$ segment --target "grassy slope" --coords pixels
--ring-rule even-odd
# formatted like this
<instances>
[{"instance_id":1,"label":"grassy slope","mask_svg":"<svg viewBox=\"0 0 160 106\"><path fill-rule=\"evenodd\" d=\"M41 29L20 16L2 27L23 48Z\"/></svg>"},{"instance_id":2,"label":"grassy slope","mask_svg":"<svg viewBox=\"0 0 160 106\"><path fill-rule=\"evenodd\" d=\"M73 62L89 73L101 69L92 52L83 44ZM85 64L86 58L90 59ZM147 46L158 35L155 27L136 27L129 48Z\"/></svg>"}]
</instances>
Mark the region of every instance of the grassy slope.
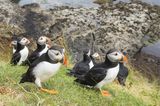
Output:
<instances>
[{"instance_id":1,"label":"grassy slope","mask_svg":"<svg viewBox=\"0 0 160 106\"><path fill-rule=\"evenodd\" d=\"M132 68L130 74L128 81L127 79L127 85L131 85L129 86L124 88L117 84L115 82L104 87L104 89L108 90L112 93L113 97L102 97L98 91L93 90L82 87L72 81L75 79L66 75L66 71L64 67L62 67L58 74L50 79L49 81L45 82L43 86L47 88L53 88L59 91L59 94L55 95L46 94L46 93L39 92L37 88L34 84L28 83L23 84L19 85L18 83L21 77L20 76L26 71L27 67L19 66L12 66L10 65L6 62L0 61L0 94L1 92L0 99L0 106L4 105L8 106L9 105L19 106L28 105L34 106L33 105L55 106L59 105L60 106L148 106L146 105L153 106L160 106L160 92L155 84L151 84L147 82L147 79L146 79L141 76L137 72L133 72Z\"/></svg>"}]
</instances>

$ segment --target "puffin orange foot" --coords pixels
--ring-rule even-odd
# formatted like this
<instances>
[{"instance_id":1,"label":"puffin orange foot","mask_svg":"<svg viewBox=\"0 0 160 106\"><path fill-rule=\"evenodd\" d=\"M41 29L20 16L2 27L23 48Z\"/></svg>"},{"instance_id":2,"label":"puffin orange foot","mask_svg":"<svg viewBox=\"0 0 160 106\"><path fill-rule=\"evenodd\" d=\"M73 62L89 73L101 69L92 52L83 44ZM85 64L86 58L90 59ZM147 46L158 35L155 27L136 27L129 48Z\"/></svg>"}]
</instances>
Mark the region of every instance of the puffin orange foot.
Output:
<instances>
[{"instance_id":1,"label":"puffin orange foot","mask_svg":"<svg viewBox=\"0 0 160 106\"><path fill-rule=\"evenodd\" d=\"M50 90L42 88L40 88L40 91L48 93L53 95L58 94L58 91L54 90Z\"/></svg>"},{"instance_id":2,"label":"puffin orange foot","mask_svg":"<svg viewBox=\"0 0 160 106\"><path fill-rule=\"evenodd\" d=\"M107 96L111 96L111 95L108 91L102 90L101 91L102 96L109 97Z\"/></svg>"}]
</instances>

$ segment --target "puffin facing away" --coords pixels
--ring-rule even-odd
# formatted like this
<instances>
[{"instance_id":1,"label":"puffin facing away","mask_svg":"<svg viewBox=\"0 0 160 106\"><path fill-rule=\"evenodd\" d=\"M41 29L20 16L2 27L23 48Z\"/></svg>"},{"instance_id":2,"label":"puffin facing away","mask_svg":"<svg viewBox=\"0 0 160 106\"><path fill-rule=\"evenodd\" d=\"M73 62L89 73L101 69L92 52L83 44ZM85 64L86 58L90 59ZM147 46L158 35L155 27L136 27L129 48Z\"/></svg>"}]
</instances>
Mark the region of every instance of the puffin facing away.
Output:
<instances>
[{"instance_id":1,"label":"puffin facing away","mask_svg":"<svg viewBox=\"0 0 160 106\"><path fill-rule=\"evenodd\" d=\"M13 55L11 60L11 64L17 65L21 65L25 60L26 62L27 56L28 58L29 51L27 47L25 46L27 45L31 42L26 38L24 37L20 39L21 40L17 42L17 46L16 51Z\"/></svg>"},{"instance_id":2,"label":"puffin facing away","mask_svg":"<svg viewBox=\"0 0 160 106\"><path fill-rule=\"evenodd\" d=\"M27 63L29 66L31 64L38 58L43 54L46 53L50 46L51 45L46 44L51 41L48 37L44 36L42 36L38 38L37 45L37 49L34 51L33 52L28 58Z\"/></svg>"},{"instance_id":3,"label":"puffin facing away","mask_svg":"<svg viewBox=\"0 0 160 106\"><path fill-rule=\"evenodd\" d=\"M94 53L92 56L90 50L84 50L83 53L83 59L79 62L75 64L72 70L67 74L72 75L75 77L78 77L84 75L93 67L95 62L94 58L98 58L99 54L98 53Z\"/></svg>"},{"instance_id":4,"label":"puffin facing away","mask_svg":"<svg viewBox=\"0 0 160 106\"><path fill-rule=\"evenodd\" d=\"M106 54L105 61L101 63L97 64L92 68L83 76L80 77L75 80L75 81L79 83L90 87L97 88L100 90L102 95L105 96L110 96L109 92L107 91L105 91L101 90L101 87L111 82L116 78L119 71L119 61L123 60L123 56L124 57L122 53L115 49L113 49L109 50Z\"/></svg>"},{"instance_id":5,"label":"puffin facing away","mask_svg":"<svg viewBox=\"0 0 160 106\"><path fill-rule=\"evenodd\" d=\"M90 70L88 69L90 69L94 66L92 61L90 57L90 50L84 50L83 53L83 59L79 62L75 64L72 70L71 69L69 73L67 74L72 75L75 77L76 77L86 74L84 73L88 73L86 72Z\"/></svg>"},{"instance_id":6,"label":"puffin facing away","mask_svg":"<svg viewBox=\"0 0 160 106\"><path fill-rule=\"evenodd\" d=\"M58 92L54 90L50 90L42 88L41 82L43 82L47 80L54 75L55 75L60 68L61 64L63 63L64 53L64 49L60 47L56 46L52 46L47 52L42 55L31 64L28 69L26 73L22 75L22 79L21 79L20 83L28 82L32 82L34 83L39 87L41 91L46 92L51 94L55 94L58 93Z\"/></svg>"}]
</instances>

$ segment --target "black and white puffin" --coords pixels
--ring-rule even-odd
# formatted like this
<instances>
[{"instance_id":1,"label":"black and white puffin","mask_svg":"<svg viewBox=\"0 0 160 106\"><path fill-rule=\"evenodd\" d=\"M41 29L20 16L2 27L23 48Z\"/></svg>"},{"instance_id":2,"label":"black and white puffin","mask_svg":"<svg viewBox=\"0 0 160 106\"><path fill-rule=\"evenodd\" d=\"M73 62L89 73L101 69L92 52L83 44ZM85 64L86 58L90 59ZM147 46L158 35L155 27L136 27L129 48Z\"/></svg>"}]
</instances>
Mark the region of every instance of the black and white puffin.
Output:
<instances>
[{"instance_id":1,"label":"black and white puffin","mask_svg":"<svg viewBox=\"0 0 160 106\"><path fill-rule=\"evenodd\" d=\"M75 64L73 68L72 68L68 74L70 75L74 75L72 76L76 77L84 75L94 66L95 62L94 58L98 58L99 54L98 53L94 53L92 56L90 50L87 50L87 49L83 51L83 59L79 62Z\"/></svg>"},{"instance_id":2,"label":"black and white puffin","mask_svg":"<svg viewBox=\"0 0 160 106\"><path fill-rule=\"evenodd\" d=\"M18 37L14 36L11 38L12 40L10 44L10 47L12 47L12 53L14 54L16 51L18 39Z\"/></svg>"},{"instance_id":3,"label":"black and white puffin","mask_svg":"<svg viewBox=\"0 0 160 106\"><path fill-rule=\"evenodd\" d=\"M29 51L26 45L27 45L31 42L26 38L24 37L20 39L17 43L17 45L15 53L12 55L11 64L17 65L21 65L25 60L26 62L27 56L28 58Z\"/></svg>"},{"instance_id":4,"label":"black and white puffin","mask_svg":"<svg viewBox=\"0 0 160 106\"><path fill-rule=\"evenodd\" d=\"M88 72L90 68L91 69L94 65L90 57L90 50L84 50L83 53L83 59L79 62L75 64L73 68L72 68L68 74L71 75L75 76L76 77L83 75L86 73L87 73L87 70Z\"/></svg>"},{"instance_id":5,"label":"black and white puffin","mask_svg":"<svg viewBox=\"0 0 160 106\"><path fill-rule=\"evenodd\" d=\"M124 61L121 62L121 60L119 64L120 64L120 69L118 75L117 74L118 82L121 84L119 85L125 86L125 83L129 73L128 68L124 65L127 63L128 63L127 53L125 52L123 52L124 57Z\"/></svg>"},{"instance_id":6,"label":"black and white puffin","mask_svg":"<svg viewBox=\"0 0 160 106\"><path fill-rule=\"evenodd\" d=\"M44 36L42 36L38 38L37 43L37 49L31 53L32 54L28 57L27 62L28 65L32 64L33 62L34 61L38 58L43 54L46 53L50 46L50 45L47 43L52 41L48 38L49 37Z\"/></svg>"},{"instance_id":7,"label":"black and white puffin","mask_svg":"<svg viewBox=\"0 0 160 106\"><path fill-rule=\"evenodd\" d=\"M51 94L55 94L58 93L58 92L54 90L50 90L42 88L41 82L43 82L47 80L54 75L55 75L60 68L61 64L63 63L64 53L64 49L58 46L51 46L53 47L49 48L47 52L42 55L30 65L26 73L22 75L22 79L21 79L20 83L28 82L32 82L36 84L40 89L41 91L46 92Z\"/></svg>"},{"instance_id":8,"label":"black and white puffin","mask_svg":"<svg viewBox=\"0 0 160 106\"><path fill-rule=\"evenodd\" d=\"M105 91L101 90L101 87L108 83L112 82L117 76L117 75L119 71L119 61L122 61L124 56L123 55L122 53L115 49L113 49L109 50L106 54L105 61L101 63L97 64L88 71L85 75L80 77L75 80L75 81L79 83L87 86L96 88L100 90L102 95L105 96L110 96L109 92L107 91Z\"/></svg>"}]
</instances>

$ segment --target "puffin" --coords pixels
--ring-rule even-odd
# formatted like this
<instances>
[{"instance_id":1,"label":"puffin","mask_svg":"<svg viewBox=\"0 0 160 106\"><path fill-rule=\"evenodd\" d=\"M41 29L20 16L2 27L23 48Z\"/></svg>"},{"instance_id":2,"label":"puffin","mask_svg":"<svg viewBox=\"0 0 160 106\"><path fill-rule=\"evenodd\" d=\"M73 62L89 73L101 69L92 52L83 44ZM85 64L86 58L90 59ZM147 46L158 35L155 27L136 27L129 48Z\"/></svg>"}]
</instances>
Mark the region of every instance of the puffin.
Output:
<instances>
[{"instance_id":1,"label":"puffin","mask_svg":"<svg viewBox=\"0 0 160 106\"><path fill-rule=\"evenodd\" d=\"M29 51L26 45L27 45L31 42L25 37L22 38L21 38L17 41L17 45L15 53L12 55L11 64L17 65L21 65L22 63L26 61L27 57L28 57Z\"/></svg>"},{"instance_id":2,"label":"puffin","mask_svg":"<svg viewBox=\"0 0 160 106\"><path fill-rule=\"evenodd\" d=\"M28 60L27 58L26 64L30 65L31 64L38 58L43 54L47 52L47 51L50 47L51 46L50 43L47 43L52 41L47 37L45 36L40 36L37 41L37 49L30 54L32 55L29 55Z\"/></svg>"},{"instance_id":3,"label":"puffin","mask_svg":"<svg viewBox=\"0 0 160 106\"><path fill-rule=\"evenodd\" d=\"M125 83L128 76L129 72L128 68L124 65L127 63L128 63L128 57L126 52L123 52L124 58L126 60L121 62L120 60L119 65L120 63L120 68L119 72L117 76L118 81L120 85L125 86Z\"/></svg>"},{"instance_id":4,"label":"puffin","mask_svg":"<svg viewBox=\"0 0 160 106\"><path fill-rule=\"evenodd\" d=\"M70 71L68 74L72 76L77 77L83 75L88 71L90 70L88 69L91 69L94 65L90 57L91 52L89 51L91 50L87 50L87 49L83 51L83 58L80 62L76 63L72 69L69 69Z\"/></svg>"},{"instance_id":5,"label":"puffin","mask_svg":"<svg viewBox=\"0 0 160 106\"><path fill-rule=\"evenodd\" d=\"M16 51L18 39L18 37L14 36L13 35L12 40L10 44L10 47L12 47L12 53L13 55Z\"/></svg>"},{"instance_id":6,"label":"puffin","mask_svg":"<svg viewBox=\"0 0 160 106\"><path fill-rule=\"evenodd\" d=\"M71 71L68 73L68 74L72 76L76 77L84 75L94 66L95 62L95 58L98 58L99 54L97 53L93 53L95 54L91 55L91 51L87 49L83 51L83 58L80 62L76 63L72 69L67 69Z\"/></svg>"},{"instance_id":7,"label":"puffin","mask_svg":"<svg viewBox=\"0 0 160 106\"><path fill-rule=\"evenodd\" d=\"M35 83L38 87L40 90L41 91L46 92L50 94L55 94L59 93L55 90L50 90L43 88L42 87L41 83L44 82L53 76L57 73L61 66L64 62L63 57L64 59L64 52L65 52L64 48L61 47L56 45L57 46L53 46L49 48L47 52L42 55L31 64L28 69L26 73L22 75L22 80L21 78L20 83L31 82L31 83Z\"/></svg>"},{"instance_id":8,"label":"puffin","mask_svg":"<svg viewBox=\"0 0 160 106\"><path fill-rule=\"evenodd\" d=\"M120 65L119 66L119 61L124 61L124 56L121 52L116 49L111 49L106 53L105 60L105 61L101 63L99 63L93 66L85 75L81 76L75 80L76 82L86 86L88 87L95 88L99 90L100 90L101 94L104 96L111 96L111 94L107 91L101 89L104 85L110 83L115 80L118 74Z\"/></svg>"}]
</instances>

